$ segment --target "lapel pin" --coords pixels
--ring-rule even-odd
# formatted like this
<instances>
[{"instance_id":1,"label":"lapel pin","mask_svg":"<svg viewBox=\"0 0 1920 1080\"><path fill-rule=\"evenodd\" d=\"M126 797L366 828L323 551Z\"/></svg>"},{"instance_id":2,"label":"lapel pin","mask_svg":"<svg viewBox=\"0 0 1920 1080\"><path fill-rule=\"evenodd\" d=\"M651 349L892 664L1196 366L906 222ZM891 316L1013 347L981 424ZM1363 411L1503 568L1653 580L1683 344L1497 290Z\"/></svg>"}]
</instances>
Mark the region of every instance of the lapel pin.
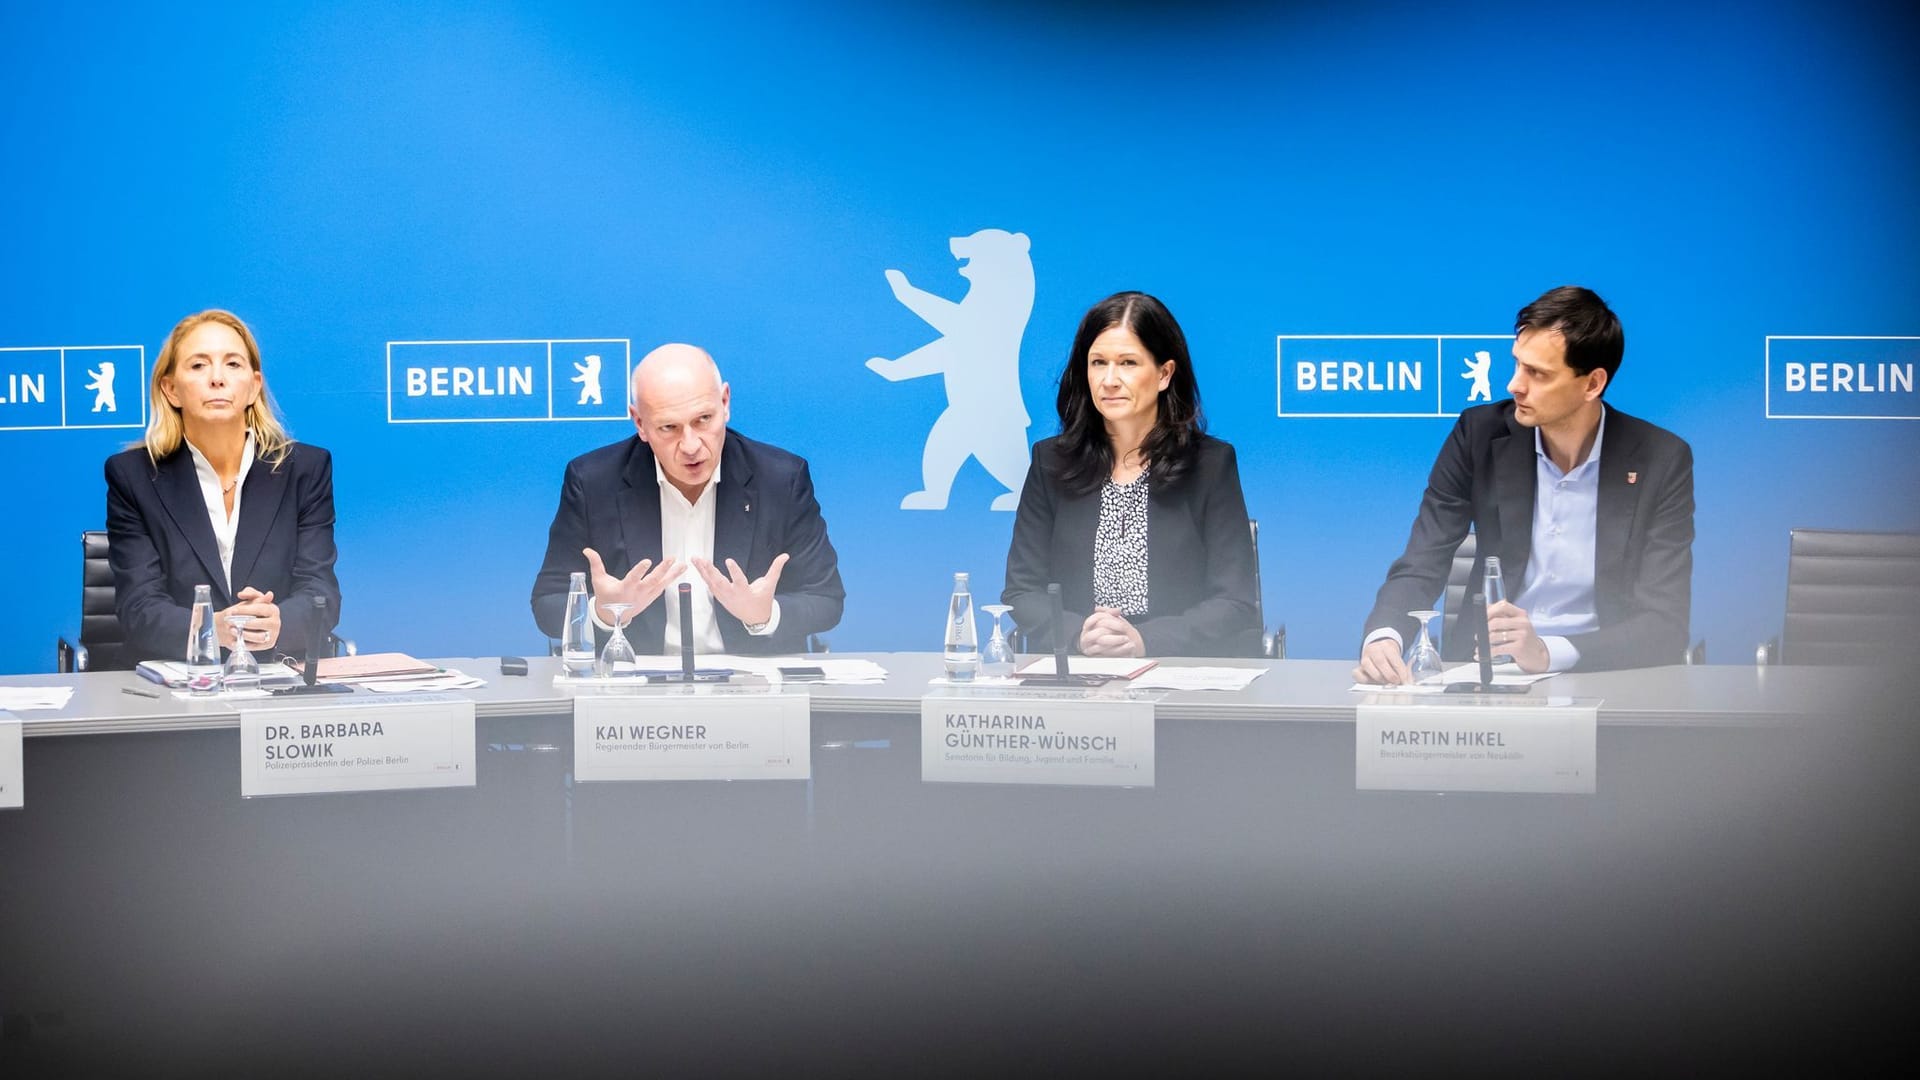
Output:
<instances>
[{"instance_id":1,"label":"lapel pin","mask_svg":"<svg viewBox=\"0 0 1920 1080\"><path fill-rule=\"evenodd\" d=\"M1634 471L1629 471L1626 475L1626 482L1630 485L1637 483L1638 472Z\"/></svg>"}]
</instances>

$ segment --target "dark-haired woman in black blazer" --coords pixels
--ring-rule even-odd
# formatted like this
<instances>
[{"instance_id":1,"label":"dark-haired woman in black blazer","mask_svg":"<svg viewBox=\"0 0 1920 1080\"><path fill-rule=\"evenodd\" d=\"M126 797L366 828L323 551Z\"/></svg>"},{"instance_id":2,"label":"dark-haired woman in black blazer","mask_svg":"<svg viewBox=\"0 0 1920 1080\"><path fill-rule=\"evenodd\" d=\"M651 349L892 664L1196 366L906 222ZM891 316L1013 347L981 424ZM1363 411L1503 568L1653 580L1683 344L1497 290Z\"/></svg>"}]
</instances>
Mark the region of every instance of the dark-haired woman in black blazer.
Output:
<instances>
[{"instance_id":1,"label":"dark-haired woman in black blazer","mask_svg":"<svg viewBox=\"0 0 1920 1080\"><path fill-rule=\"evenodd\" d=\"M1035 651L1053 648L1047 584L1061 584L1068 649L1093 656L1258 655L1260 635L1255 609L1255 567L1248 518L1232 446L1205 434L1199 394L1184 336L1165 305L1146 293L1122 292L1095 305L1082 320L1057 392L1061 434L1037 443L1021 497L1008 560L1003 598Z\"/></svg>"}]
</instances>

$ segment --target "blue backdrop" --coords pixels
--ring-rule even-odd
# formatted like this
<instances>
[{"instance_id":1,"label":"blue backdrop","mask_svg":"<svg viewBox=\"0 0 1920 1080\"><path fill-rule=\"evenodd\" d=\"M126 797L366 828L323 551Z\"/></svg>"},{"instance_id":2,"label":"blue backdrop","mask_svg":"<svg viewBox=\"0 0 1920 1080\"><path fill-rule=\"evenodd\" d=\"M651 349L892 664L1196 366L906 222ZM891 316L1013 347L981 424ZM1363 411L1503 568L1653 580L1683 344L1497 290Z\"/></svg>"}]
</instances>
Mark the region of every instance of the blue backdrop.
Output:
<instances>
[{"instance_id":1,"label":"blue backdrop","mask_svg":"<svg viewBox=\"0 0 1920 1080\"><path fill-rule=\"evenodd\" d=\"M589 338L611 372L666 340L707 346L734 387L734 427L809 457L850 594L836 649L933 648L952 569L997 594L1013 515L987 508L1003 487L969 461L941 512L898 508L920 484L920 448L948 400L939 377L889 383L864 365L927 345L939 334L894 298L885 270L952 300L968 290L948 240L991 228L1027 235L1036 293L1017 355L1031 442L1055 431L1051 391L1080 312L1120 287L1157 292L1187 328L1213 431L1239 446L1249 507L1262 522L1265 605L1299 656L1350 657L1374 590L1402 542L1448 418L1299 416L1277 360L1299 335L1426 335L1439 411L1458 411L1467 385L1449 365L1475 347L1430 338L1502 334L1517 307L1555 283L1595 287L1625 320L1628 356L1608 400L1690 439L1699 465L1694 626L1717 661L1741 660L1780 624L1790 527L1916 528L1920 420L1771 417L1920 415L1909 386L1790 391L1787 363L1914 364L1914 342L1823 343L1769 338L1920 335L1920 72L1909 55L1920 23L1900 5L1540 5L1290 4L575 5L503 2L483 5L355 3L199 7L0 5L0 348L0 437L12 602L0 628L0 672L49 670L55 633L77 626L79 531L103 524L102 459L134 438L144 392L136 373L178 317L207 306L231 307L256 328L272 388L297 437L334 450L345 626L365 647L437 655L539 651L527 600L566 459L631 431L621 419L517 422L390 423L495 403L389 400L389 342L555 339L554 415L572 415L564 342ZM115 411L95 411L101 357L118 356ZM1400 356L1402 347L1361 342L1327 355ZM1399 411L1361 392L1336 411ZM1494 343L1494 396L1512 368Z\"/></svg>"}]
</instances>

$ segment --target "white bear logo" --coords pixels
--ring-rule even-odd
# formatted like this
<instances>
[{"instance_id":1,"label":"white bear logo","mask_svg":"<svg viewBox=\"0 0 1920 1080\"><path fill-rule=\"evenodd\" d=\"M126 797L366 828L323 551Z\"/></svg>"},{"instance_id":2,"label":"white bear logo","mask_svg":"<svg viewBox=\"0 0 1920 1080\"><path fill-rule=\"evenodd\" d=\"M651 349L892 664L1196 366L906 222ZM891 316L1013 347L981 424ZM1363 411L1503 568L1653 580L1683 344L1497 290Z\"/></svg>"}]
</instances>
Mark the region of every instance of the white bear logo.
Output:
<instances>
[{"instance_id":1,"label":"white bear logo","mask_svg":"<svg viewBox=\"0 0 1920 1080\"><path fill-rule=\"evenodd\" d=\"M1467 400L1470 404L1475 401L1491 401L1490 375L1491 355L1489 351L1480 350L1475 352L1472 358L1468 358L1464 361L1468 370L1460 374L1462 378L1472 380Z\"/></svg>"},{"instance_id":2,"label":"white bear logo","mask_svg":"<svg viewBox=\"0 0 1920 1080\"><path fill-rule=\"evenodd\" d=\"M601 386L601 357L595 353L585 356L584 362L575 362L573 366L577 375L568 381L581 384L582 389L576 405L584 406L590 404L597 406L602 405Z\"/></svg>"},{"instance_id":3,"label":"white bear logo","mask_svg":"<svg viewBox=\"0 0 1920 1080\"><path fill-rule=\"evenodd\" d=\"M1015 510L1030 456L1026 432L1030 423L1019 385L1020 344L1033 306L1035 285L1027 235L985 228L969 236L952 238L949 246L970 286L958 303L916 288L895 268L884 272L896 299L943 336L894 360L874 357L865 365L891 382L940 373L943 377L948 405L929 431L922 458L923 489L904 496L900 508L910 510L945 510L953 480L966 459L973 456L1008 491L992 500L992 510Z\"/></svg>"},{"instance_id":4,"label":"white bear logo","mask_svg":"<svg viewBox=\"0 0 1920 1080\"><path fill-rule=\"evenodd\" d=\"M85 389L94 391L96 396L91 411L97 413L102 411L117 412L114 384L116 366L112 360L102 360L97 370L87 371L90 381L85 384Z\"/></svg>"}]
</instances>

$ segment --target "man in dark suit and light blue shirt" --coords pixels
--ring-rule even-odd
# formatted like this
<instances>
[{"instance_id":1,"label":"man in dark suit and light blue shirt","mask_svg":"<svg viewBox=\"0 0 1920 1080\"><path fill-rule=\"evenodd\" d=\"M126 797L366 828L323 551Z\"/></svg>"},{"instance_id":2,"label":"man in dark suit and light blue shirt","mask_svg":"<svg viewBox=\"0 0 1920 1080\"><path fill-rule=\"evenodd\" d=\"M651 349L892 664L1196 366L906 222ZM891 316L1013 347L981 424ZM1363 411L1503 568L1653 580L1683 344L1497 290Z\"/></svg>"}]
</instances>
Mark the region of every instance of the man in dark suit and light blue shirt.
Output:
<instances>
[{"instance_id":1,"label":"man in dark suit and light blue shirt","mask_svg":"<svg viewBox=\"0 0 1920 1080\"><path fill-rule=\"evenodd\" d=\"M1479 540L1468 596L1479 593L1487 555L1499 555L1512 596L1487 611L1492 647L1531 673L1652 666L1679 662L1688 638L1694 501L1692 454L1686 442L1665 430L1603 405L1602 398L1624 354L1624 335L1617 317L1596 294L1568 285L1549 291L1517 314L1511 399L1464 410L1433 467L1406 549L1391 568L1369 617L1355 680L1373 683L1410 682L1403 644L1418 627L1407 612L1429 607L1444 587L1455 549L1471 527ZM1444 646L1449 659L1469 659L1465 634L1458 630Z\"/></svg>"},{"instance_id":2,"label":"man in dark suit and light blue shirt","mask_svg":"<svg viewBox=\"0 0 1920 1080\"><path fill-rule=\"evenodd\" d=\"M675 601L655 602L682 580L692 585L694 648L701 653L768 654L805 651L807 637L838 624L845 593L804 459L728 430L731 392L708 353L689 345L669 344L650 352L633 372L631 415L637 434L569 462L544 561L530 598L537 623L551 637L561 637L570 574L586 570L594 599L593 620L604 632L612 629L606 603L628 603L626 634L637 652L676 653L681 645Z\"/></svg>"}]
</instances>

